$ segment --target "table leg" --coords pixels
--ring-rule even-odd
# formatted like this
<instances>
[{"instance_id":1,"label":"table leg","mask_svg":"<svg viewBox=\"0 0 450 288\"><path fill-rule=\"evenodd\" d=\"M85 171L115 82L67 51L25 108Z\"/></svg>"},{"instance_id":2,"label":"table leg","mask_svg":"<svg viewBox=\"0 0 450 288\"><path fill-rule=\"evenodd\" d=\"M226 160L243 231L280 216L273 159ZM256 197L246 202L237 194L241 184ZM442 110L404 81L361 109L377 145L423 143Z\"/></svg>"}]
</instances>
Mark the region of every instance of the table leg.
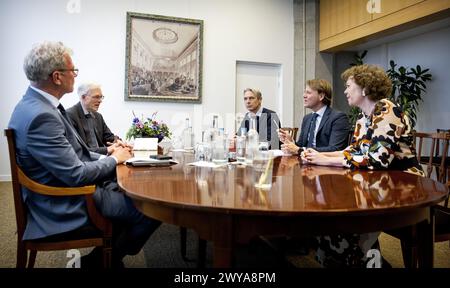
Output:
<instances>
[{"instance_id":1,"label":"table leg","mask_svg":"<svg viewBox=\"0 0 450 288\"><path fill-rule=\"evenodd\" d=\"M213 264L214 268L228 268L232 267L233 263L233 241L234 237L233 232L233 221L232 216L228 215L216 215L214 220L215 225L213 229Z\"/></svg>"},{"instance_id":2,"label":"table leg","mask_svg":"<svg viewBox=\"0 0 450 288\"><path fill-rule=\"evenodd\" d=\"M434 217L432 207L429 207L430 215L429 220L423 221L417 225L418 247L418 268L433 268L434 256Z\"/></svg>"},{"instance_id":3,"label":"table leg","mask_svg":"<svg viewBox=\"0 0 450 288\"><path fill-rule=\"evenodd\" d=\"M214 258L213 264L214 268L230 268L232 265L232 259L233 249L230 247L221 247L215 243L214 242L213 255L213 260Z\"/></svg>"}]
</instances>

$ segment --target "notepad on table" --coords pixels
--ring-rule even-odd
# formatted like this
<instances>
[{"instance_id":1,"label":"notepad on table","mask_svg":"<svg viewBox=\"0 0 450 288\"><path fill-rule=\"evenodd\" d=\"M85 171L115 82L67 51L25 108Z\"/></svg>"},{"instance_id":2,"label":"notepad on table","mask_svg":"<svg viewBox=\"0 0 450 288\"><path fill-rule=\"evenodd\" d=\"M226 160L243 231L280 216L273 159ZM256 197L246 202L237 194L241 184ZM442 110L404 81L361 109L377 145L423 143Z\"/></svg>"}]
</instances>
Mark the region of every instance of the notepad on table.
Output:
<instances>
[{"instance_id":1,"label":"notepad on table","mask_svg":"<svg viewBox=\"0 0 450 288\"><path fill-rule=\"evenodd\" d=\"M125 164L137 167L145 166L152 167L160 167L171 166L177 164L178 164L178 162L171 159L164 159L162 160L149 158L145 158L133 157L126 161Z\"/></svg>"}]
</instances>

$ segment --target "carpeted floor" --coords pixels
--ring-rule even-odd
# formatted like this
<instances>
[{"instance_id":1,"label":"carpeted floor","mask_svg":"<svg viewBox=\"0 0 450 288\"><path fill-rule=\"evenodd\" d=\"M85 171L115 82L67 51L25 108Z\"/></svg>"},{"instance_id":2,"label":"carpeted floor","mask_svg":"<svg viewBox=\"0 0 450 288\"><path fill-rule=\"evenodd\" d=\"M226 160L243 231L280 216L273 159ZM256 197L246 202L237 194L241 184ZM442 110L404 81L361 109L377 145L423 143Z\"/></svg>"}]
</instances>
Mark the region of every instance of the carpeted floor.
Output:
<instances>
[{"instance_id":1,"label":"carpeted floor","mask_svg":"<svg viewBox=\"0 0 450 288\"><path fill-rule=\"evenodd\" d=\"M130 268L191 268L196 267L197 237L193 231L188 229L187 256L191 261L186 262L182 258L180 252L180 243L179 228L173 225L163 224L152 236L138 255L128 256L124 259L125 267ZM270 267L291 266L303 268L319 267L315 261L313 253L307 256L301 256L294 253L288 254L285 261L281 259L269 248L257 240L255 243L237 248L236 259L236 267ZM16 228L11 182L0 182L0 268L15 267L16 247ZM380 242L383 257L394 267L404 267L401 255L400 241L388 235L381 233ZM65 267L69 259L66 255L67 251L57 251L53 252L38 252L35 267L44 267L61 268ZM450 248L448 242L435 243L435 268L450 268ZM211 243L208 243L207 248L206 267L211 267L212 255ZM82 256L86 254L92 249L81 249Z\"/></svg>"}]
</instances>

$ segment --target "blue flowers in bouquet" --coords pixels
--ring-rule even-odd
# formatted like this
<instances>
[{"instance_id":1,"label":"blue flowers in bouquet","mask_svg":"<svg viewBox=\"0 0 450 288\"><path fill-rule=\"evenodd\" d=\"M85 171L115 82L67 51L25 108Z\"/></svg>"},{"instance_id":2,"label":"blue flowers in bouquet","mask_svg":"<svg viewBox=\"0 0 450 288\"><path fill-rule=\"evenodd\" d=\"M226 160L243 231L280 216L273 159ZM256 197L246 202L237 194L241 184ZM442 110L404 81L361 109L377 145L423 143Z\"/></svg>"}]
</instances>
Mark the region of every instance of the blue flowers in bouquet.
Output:
<instances>
[{"instance_id":1,"label":"blue flowers in bouquet","mask_svg":"<svg viewBox=\"0 0 450 288\"><path fill-rule=\"evenodd\" d=\"M157 121L155 115L156 117L157 112L154 112L151 117L143 119L137 118L133 110L133 115L134 117L131 126L126 134L126 139L128 140L132 138L146 138L153 137L158 138L158 141L160 141L165 137L170 138L172 134L169 129L167 125L161 121Z\"/></svg>"}]
</instances>

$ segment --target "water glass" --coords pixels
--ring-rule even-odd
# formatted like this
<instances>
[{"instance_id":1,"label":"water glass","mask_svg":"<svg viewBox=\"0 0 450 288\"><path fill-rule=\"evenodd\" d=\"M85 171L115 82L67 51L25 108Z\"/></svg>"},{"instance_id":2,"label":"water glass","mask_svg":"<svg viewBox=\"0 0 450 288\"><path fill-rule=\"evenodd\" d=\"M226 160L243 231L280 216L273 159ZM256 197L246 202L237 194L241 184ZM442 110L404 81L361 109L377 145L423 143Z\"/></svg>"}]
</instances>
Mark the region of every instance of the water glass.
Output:
<instances>
[{"instance_id":1,"label":"water glass","mask_svg":"<svg viewBox=\"0 0 450 288\"><path fill-rule=\"evenodd\" d=\"M242 163L245 162L245 157L246 141L246 137L244 136L237 136L236 139L236 157L237 161Z\"/></svg>"},{"instance_id":2,"label":"water glass","mask_svg":"<svg viewBox=\"0 0 450 288\"><path fill-rule=\"evenodd\" d=\"M253 181L255 187L261 189L271 189L272 184L273 168L274 157L271 151L260 151L260 152L257 158L253 160L253 166L254 176Z\"/></svg>"},{"instance_id":3,"label":"water glass","mask_svg":"<svg viewBox=\"0 0 450 288\"><path fill-rule=\"evenodd\" d=\"M224 139L220 137L215 141L213 142L213 146L212 161L217 164L227 163L228 159L228 152L226 148L226 144L225 139Z\"/></svg>"},{"instance_id":4,"label":"water glass","mask_svg":"<svg viewBox=\"0 0 450 288\"><path fill-rule=\"evenodd\" d=\"M210 144L206 142L201 142L203 143L198 143L195 148L195 160L198 161L205 161L210 162L211 160L211 148Z\"/></svg>"},{"instance_id":5,"label":"water glass","mask_svg":"<svg viewBox=\"0 0 450 288\"><path fill-rule=\"evenodd\" d=\"M269 142L259 142L258 150L261 151L269 151Z\"/></svg>"}]
</instances>

